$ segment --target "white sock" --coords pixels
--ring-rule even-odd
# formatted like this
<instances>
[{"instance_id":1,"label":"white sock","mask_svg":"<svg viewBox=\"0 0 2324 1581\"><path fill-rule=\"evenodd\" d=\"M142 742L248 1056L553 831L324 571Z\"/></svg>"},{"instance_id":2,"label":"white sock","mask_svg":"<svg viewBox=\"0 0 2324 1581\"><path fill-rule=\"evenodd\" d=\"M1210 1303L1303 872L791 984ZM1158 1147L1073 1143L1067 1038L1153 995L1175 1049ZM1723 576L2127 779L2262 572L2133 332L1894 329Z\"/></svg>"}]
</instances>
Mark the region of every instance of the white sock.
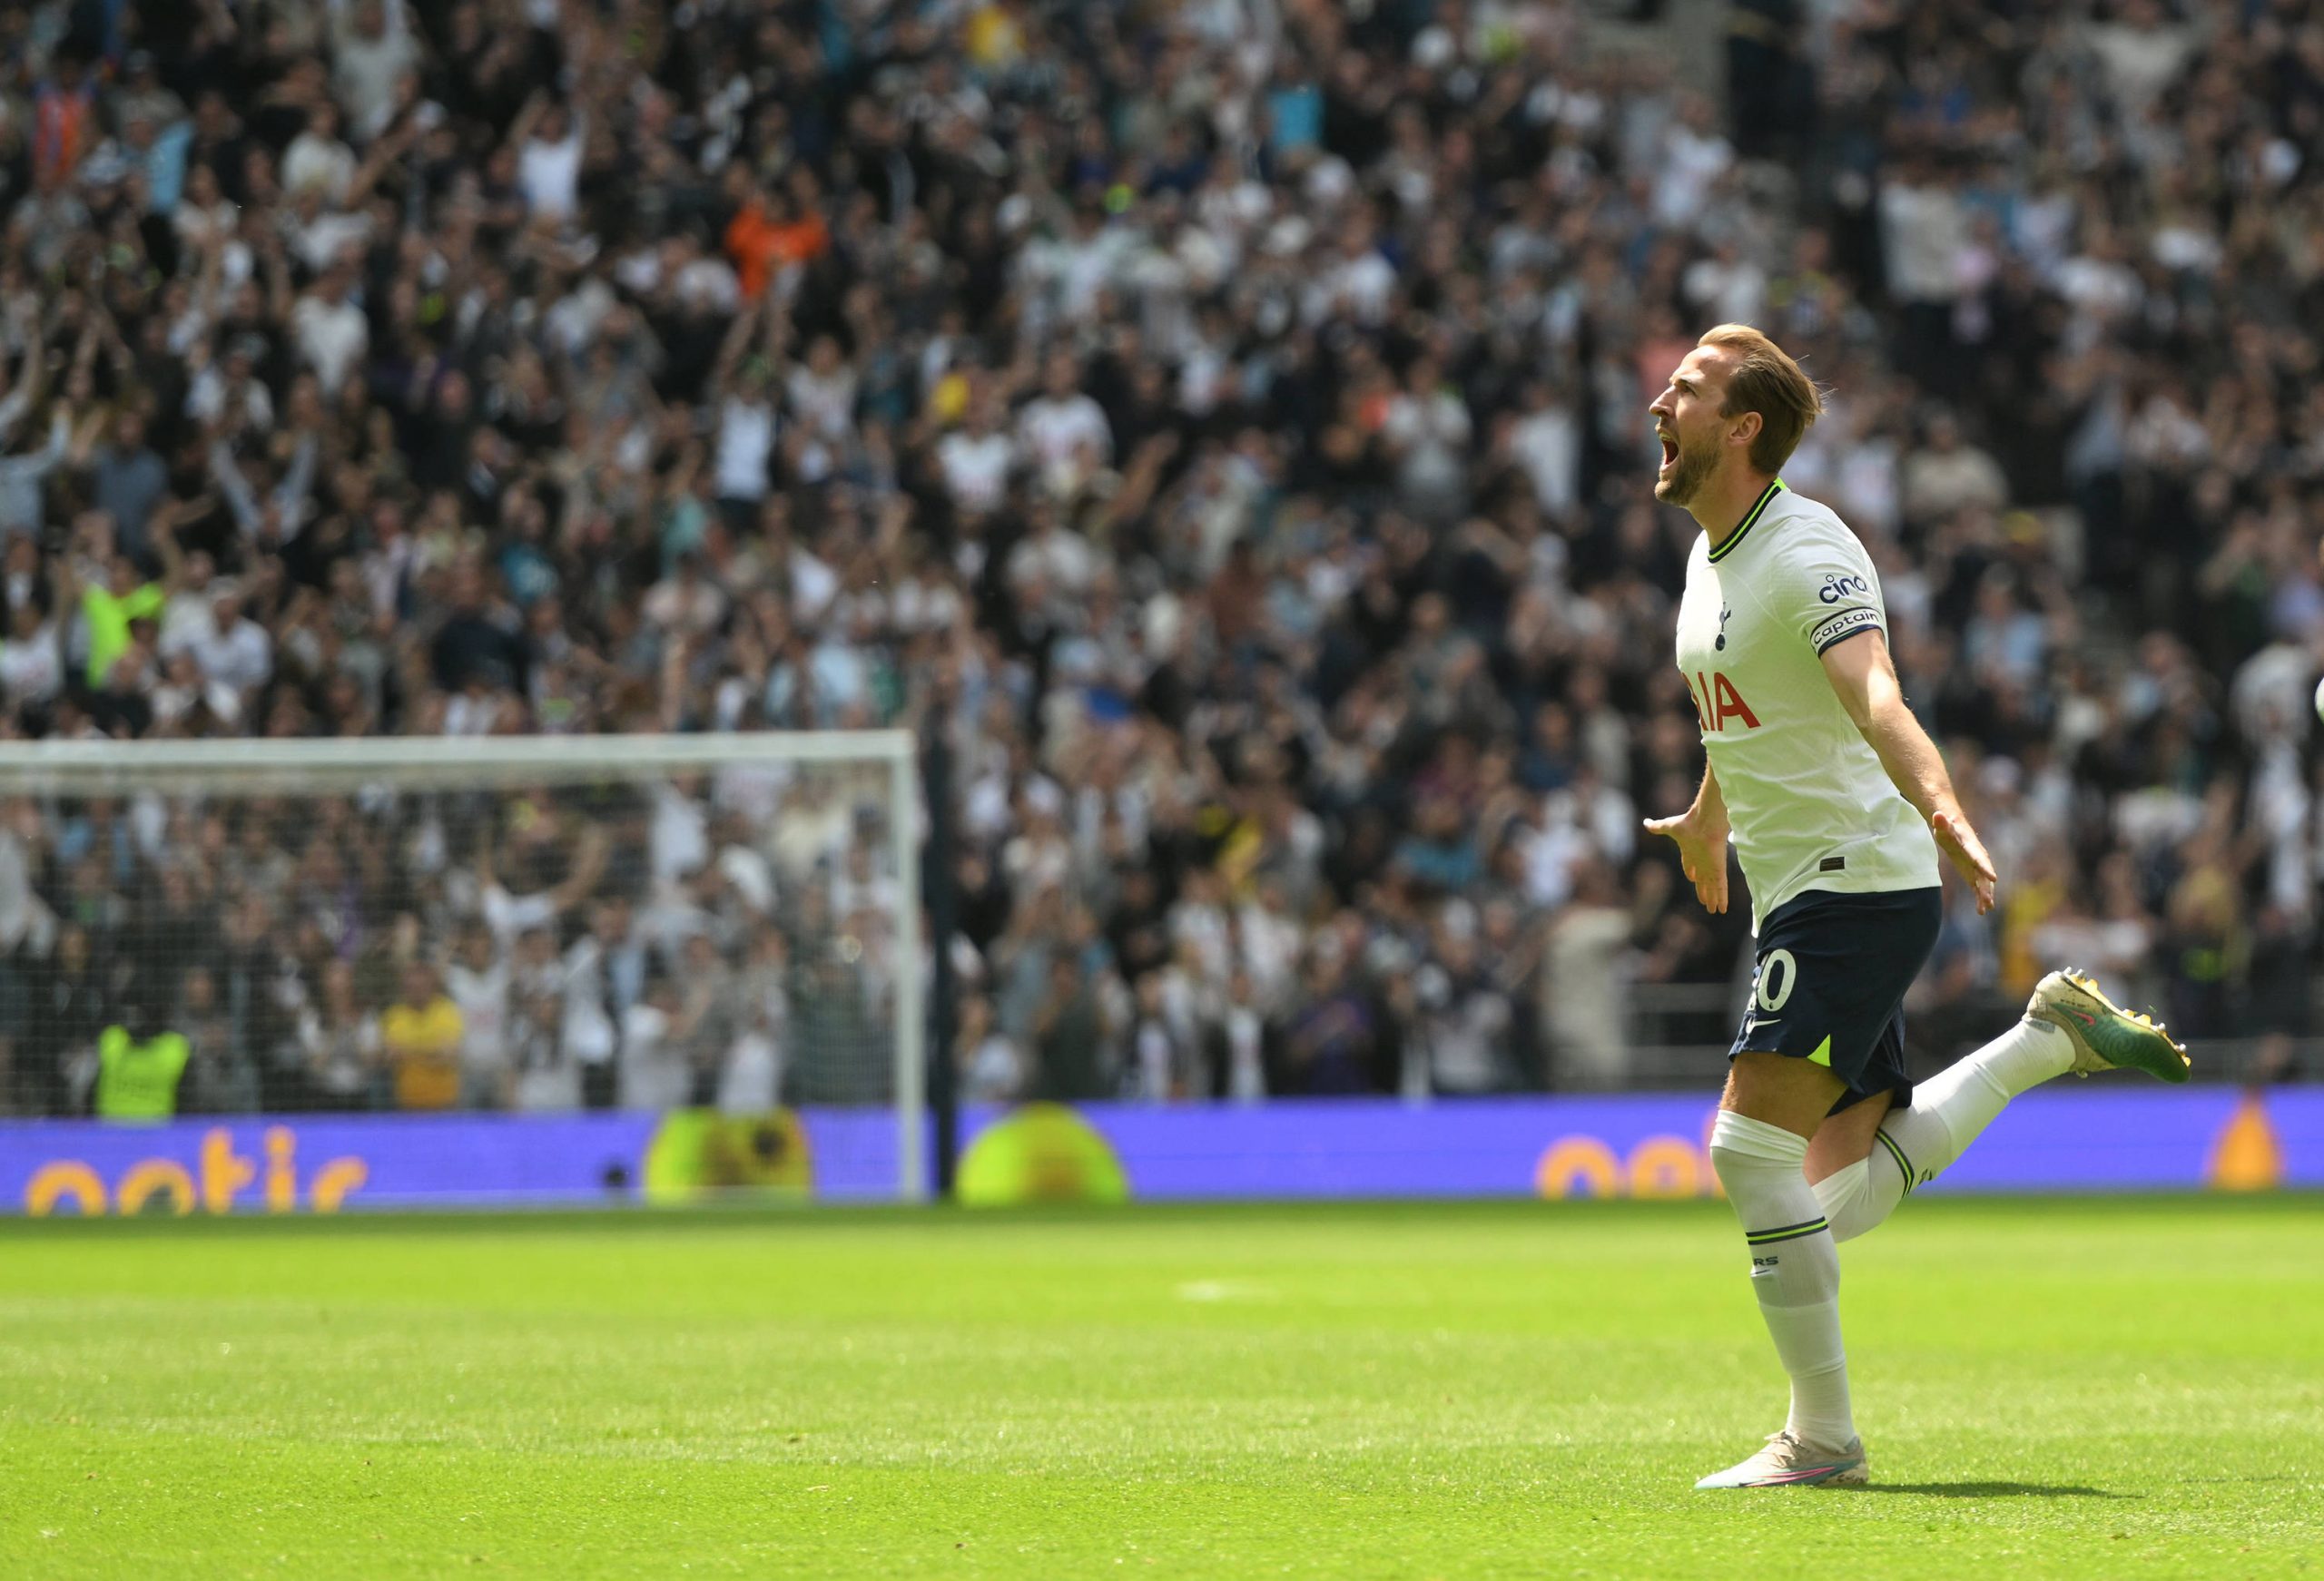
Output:
<instances>
[{"instance_id":1,"label":"white sock","mask_svg":"<svg viewBox=\"0 0 2324 1581\"><path fill-rule=\"evenodd\" d=\"M1905 1193L1905 1187L1896 1166L1891 1164L1885 1177L1876 1184L1871 1173L1872 1157L1858 1161L1815 1183L1812 1188L1827 1220L1835 1242L1849 1240L1881 1223ZM1880 1157L1885 1150L1876 1140L1874 1156Z\"/></svg>"},{"instance_id":2,"label":"white sock","mask_svg":"<svg viewBox=\"0 0 2324 1581\"><path fill-rule=\"evenodd\" d=\"M1817 1449L1839 1450L1856 1438L1837 1308L1838 1260L1825 1216L1803 1173L1807 1141L1787 1130L1723 1110L1715 1120L1709 1150L1715 1170L1743 1225L1751 1251L1753 1288L1792 1389L1787 1430Z\"/></svg>"},{"instance_id":3,"label":"white sock","mask_svg":"<svg viewBox=\"0 0 2324 1581\"><path fill-rule=\"evenodd\" d=\"M1870 1156L1817 1183L1814 1190L1837 1241L1846 1241L1882 1223L1914 1186L1935 1178L1956 1159L2014 1097L2072 1068L2073 1043L2063 1030L2043 1022L2022 1021L2003 1035L1915 1088L1912 1108L1890 1113L1880 1124Z\"/></svg>"}]
</instances>

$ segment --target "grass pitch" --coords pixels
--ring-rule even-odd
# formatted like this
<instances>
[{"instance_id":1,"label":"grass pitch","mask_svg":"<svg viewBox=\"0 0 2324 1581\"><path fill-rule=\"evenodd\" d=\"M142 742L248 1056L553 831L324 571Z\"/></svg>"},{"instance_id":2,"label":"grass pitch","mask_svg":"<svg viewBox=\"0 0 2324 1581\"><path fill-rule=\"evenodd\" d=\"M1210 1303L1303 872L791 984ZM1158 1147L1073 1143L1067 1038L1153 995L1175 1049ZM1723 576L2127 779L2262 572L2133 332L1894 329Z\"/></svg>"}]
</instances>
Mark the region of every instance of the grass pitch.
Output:
<instances>
[{"instance_id":1,"label":"grass pitch","mask_svg":"<svg viewBox=\"0 0 2324 1581\"><path fill-rule=\"evenodd\" d=\"M916 1576L2324 1576L2324 1199L1915 1203L1842 1255L1859 1418L1875 1457L1873 1490L1694 1495L1690 1480L1746 1453L1782 1419L1782 1393L1728 1211L1718 1203L1181 1210L1000 1217L953 1213L19 1224L0 1232L0 1575L28 1576L441 1576L446 1575Z\"/></svg>"}]
</instances>

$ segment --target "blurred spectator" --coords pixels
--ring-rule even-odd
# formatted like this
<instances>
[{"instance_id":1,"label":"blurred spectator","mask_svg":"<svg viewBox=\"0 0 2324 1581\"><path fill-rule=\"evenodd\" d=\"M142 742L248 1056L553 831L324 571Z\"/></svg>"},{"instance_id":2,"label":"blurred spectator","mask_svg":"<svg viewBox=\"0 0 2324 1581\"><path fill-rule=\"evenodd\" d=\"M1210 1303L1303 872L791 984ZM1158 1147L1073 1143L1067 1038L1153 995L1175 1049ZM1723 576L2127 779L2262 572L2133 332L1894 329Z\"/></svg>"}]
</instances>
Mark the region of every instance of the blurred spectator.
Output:
<instances>
[{"instance_id":1,"label":"blurred spectator","mask_svg":"<svg viewBox=\"0 0 2324 1581\"><path fill-rule=\"evenodd\" d=\"M1034 1095L1059 1103L1109 1096L1112 1088L1100 1065L1104 1038L1103 1013L1093 987L1074 961L1060 956L1051 961L1046 996L1034 1015L1032 1033L1035 1067ZM1166 1056L1156 1077L1157 1095L1168 1096L1177 1077L1176 1062Z\"/></svg>"},{"instance_id":2,"label":"blurred spectator","mask_svg":"<svg viewBox=\"0 0 2324 1581\"><path fill-rule=\"evenodd\" d=\"M355 972L347 961L333 958L320 968L319 1001L302 1018L298 1034L305 1055L308 1086L313 1106L324 1110L360 1110L377 1105L384 1096L388 1074L383 1063L384 1051L378 1019L364 1011L357 999Z\"/></svg>"},{"instance_id":3,"label":"blurred spectator","mask_svg":"<svg viewBox=\"0 0 2324 1581\"><path fill-rule=\"evenodd\" d=\"M956 1045L960 1101L970 1105L1006 1102L1019 1095L1025 1085L1021 1058L1007 1038L998 1032L990 1000L979 994L965 997L960 1007Z\"/></svg>"},{"instance_id":4,"label":"blurred spectator","mask_svg":"<svg viewBox=\"0 0 2324 1581\"><path fill-rule=\"evenodd\" d=\"M187 1037L152 1015L147 999L141 994L128 1000L123 1020L105 1026L96 1041L97 1072L93 1112L101 1119L118 1121L158 1121L172 1118L178 1110L179 1087L192 1053Z\"/></svg>"},{"instance_id":5,"label":"blurred spectator","mask_svg":"<svg viewBox=\"0 0 2324 1581\"><path fill-rule=\"evenodd\" d=\"M454 959L445 972L445 987L460 1020L460 1106L485 1109L507 1106L511 1100L512 1070L509 1047L510 964L500 956L487 927L476 923L463 933Z\"/></svg>"},{"instance_id":6,"label":"blurred spectator","mask_svg":"<svg viewBox=\"0 0 2324 1581\"><path fill-rule=\"evenodd\" d=\"M1611 868L1600 859L1584 862L1576 875L1571 900L1549 926L1544 952L1544 1010L1551 1051L1552 1085L1561 1090L1610 1089L1625 1085L1630 1074L1623 1005L1630 986L1624 980L1623 958L1630 939L1632 918L1621 901Z\"/></svg>"},{"instance_id":7,"label":"blurred spectator","mask_svg":"<svg viewBox=\"0 0 2324 1581\"><path fill-rule=\"evenodd\" d=\"M439 1110L454 1107L459 1098L462 1021L458 1008L442 990L436 969L422 961L410 961L402 967L399 997L380 1014L379 1033L383 1056L391 1073L396 1104L399 1108Z\"/></svg>"}]
</instances>

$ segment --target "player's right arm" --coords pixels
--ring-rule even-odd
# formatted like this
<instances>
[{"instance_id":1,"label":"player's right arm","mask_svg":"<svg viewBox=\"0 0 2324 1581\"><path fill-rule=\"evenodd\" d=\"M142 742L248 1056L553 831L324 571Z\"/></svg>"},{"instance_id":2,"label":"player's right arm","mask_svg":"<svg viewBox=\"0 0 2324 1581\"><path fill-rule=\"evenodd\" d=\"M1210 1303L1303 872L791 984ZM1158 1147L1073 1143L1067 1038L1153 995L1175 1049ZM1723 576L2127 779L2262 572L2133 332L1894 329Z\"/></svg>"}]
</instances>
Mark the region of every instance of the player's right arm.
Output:
<instances>
[{"instance_id":1,"label":"player's right arm","mask_svg":"<svg viewBox=\"0 0 2324 1581\"><path fill-rule=\"evenodd\" d=\"M1646 830L1672 839L1679 846L1682 868L1702 904L1713 914L1724 914L1728 905L1728 847L1730 830L1728 816L1713 769L1707 762L1703 780L1695 801L1686 812L1672 818L1645 820Z\"/></svg>"}]
</instances>

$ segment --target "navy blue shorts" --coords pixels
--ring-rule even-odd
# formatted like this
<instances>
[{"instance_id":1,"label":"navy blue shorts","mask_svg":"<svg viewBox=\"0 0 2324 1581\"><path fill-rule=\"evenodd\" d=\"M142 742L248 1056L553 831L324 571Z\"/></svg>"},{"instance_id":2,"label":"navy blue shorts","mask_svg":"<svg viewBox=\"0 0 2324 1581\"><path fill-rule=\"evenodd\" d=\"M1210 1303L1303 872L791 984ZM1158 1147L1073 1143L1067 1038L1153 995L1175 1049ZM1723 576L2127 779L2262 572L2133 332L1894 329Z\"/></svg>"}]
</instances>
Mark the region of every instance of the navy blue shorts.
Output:
<instances>
[{"instance_id":1,"label":"navy blue shorts","mask_svg":"<svg viewBox=\"0 0 2324 1581\"><path fill-rule=\"evenodd\" d=\"M1833 1113L1882 1092L1891 1093L1898 1108L1909 1105L1912 1085L1905 1057L1903 998L1935 948L1942 917L1941 889L1929 888L1882 893L1804 892L1777 908L1760 928L1750 1001L1728 1056L1748 1051L1771 1052L1826 1065L1848 1085Z\"/></svg>"}]
</instances>

